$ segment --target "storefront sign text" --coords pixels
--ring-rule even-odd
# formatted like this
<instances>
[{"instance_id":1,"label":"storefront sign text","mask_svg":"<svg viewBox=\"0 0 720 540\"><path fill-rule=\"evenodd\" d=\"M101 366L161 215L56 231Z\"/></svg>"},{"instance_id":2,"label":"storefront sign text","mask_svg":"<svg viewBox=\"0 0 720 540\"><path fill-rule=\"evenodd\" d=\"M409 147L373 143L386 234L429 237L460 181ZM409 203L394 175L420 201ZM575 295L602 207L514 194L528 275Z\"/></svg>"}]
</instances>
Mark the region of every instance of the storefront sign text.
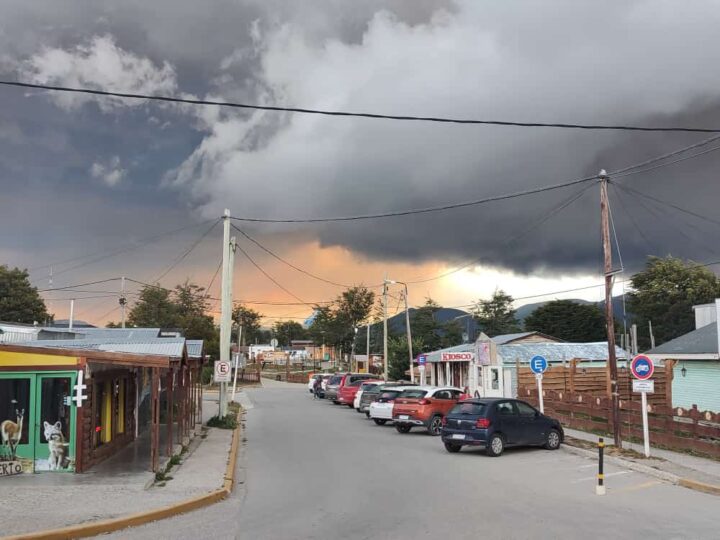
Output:
<instances>
[{"instance_id":1,"label":"storefront sign text","mask_svg":"<svg viewBox=\"0 0 720 540\"><path fill-rule=\"evenodd\" d=\"M23 473L23 468L21 462L17 461L0 461L0 476L8 476Z\"/></svg>"},{"instance_id":2,"label":"storefront sign text","mask_svg":"<svg viewBox=\"0 0 720 540\"><path fill-rule=\"evenodd\" d=\"M472 352L462 352L458 353L448 352L442 352L441 355L441 362L473 362L475 359L475 354Z\"/></svg>"}]
</instances>

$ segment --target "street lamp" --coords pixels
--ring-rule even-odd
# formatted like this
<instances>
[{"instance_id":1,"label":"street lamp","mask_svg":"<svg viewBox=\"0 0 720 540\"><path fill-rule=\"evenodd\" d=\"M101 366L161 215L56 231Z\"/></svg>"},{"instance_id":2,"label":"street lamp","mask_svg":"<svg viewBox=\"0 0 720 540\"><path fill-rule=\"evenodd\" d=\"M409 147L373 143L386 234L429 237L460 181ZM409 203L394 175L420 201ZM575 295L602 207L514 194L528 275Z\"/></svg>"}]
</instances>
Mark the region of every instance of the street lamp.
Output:
<instances>
[{"instance_id":1,"label":"street lamp","mask_svg":"<svg viewBox=\"0 0 720 540\"><path fill-rule=\"evenodd\" d=\"M412 344L410 320L409 313L408 290L407 283L400 281L389 280L385 279L385 284L399 284L403 285L404 289L405 311L407 335L409 362L411 382L414 382L414 362ZM424 384L424 381L420 382Z\"/></svg>"},{"instance_id":2,"label":"street lamp","mask_svg":"<svg viewBox=\"0 0 720 540\"><path fill-rule=\"evenodd\" d=\"M354 332L351 349L350 366L350 370L352 371L353 362L355 357L355 343L358 331L358 327L356 325L354 328ZM357 369L357 362L355 361L356 371Z\"/></svg>"}]
</instances>

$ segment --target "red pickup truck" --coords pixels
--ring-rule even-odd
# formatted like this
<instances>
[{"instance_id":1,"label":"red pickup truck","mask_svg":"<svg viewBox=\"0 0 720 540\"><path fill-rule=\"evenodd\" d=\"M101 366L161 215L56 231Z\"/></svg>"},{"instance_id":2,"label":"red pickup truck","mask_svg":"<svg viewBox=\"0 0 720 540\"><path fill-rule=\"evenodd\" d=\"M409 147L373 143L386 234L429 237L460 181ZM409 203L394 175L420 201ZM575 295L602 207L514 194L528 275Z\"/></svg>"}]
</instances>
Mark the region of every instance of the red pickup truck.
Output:
<instances>
[{"instance_id":1,"label":"red pickup truck","mask_svg":"<svg viewBox=\"0 0 720 540\"><path fill-rule=\"evenodd\" d=\"M432 388L422 387L422 388L404 390L395 400L392 414L396 430L400 433L407 433L414 427L420 426L426 428L428 433L435 436L440 434L442 427L442 420L449 412L457 402L468 397L461 388L449 387L442 387Z\"/></svg>"}]
</instances>

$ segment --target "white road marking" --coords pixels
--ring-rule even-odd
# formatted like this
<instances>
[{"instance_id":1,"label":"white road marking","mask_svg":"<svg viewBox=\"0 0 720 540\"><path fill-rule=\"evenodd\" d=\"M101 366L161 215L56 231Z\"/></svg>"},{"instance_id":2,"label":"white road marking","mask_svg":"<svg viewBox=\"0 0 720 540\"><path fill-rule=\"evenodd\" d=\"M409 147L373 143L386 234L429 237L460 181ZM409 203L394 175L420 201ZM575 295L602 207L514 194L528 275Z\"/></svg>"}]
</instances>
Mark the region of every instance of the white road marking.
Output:
<instances>
[{"instance_id":1,"label":"white road marking","mask_svg":"<svg viewBox=\"0 0 720 540\"><path fill-rule=\"evenodd\" d=\"M622 475L629 474L633 472L634 471L619 471L612 473L604 474L604 478L607 479L608 477L612 477ZM585 481L593 480L597 480L597 476L593 476L589 477L586 477L575 480L574 480L570 483L573 484Z\"/></svg>"}]
</instances>

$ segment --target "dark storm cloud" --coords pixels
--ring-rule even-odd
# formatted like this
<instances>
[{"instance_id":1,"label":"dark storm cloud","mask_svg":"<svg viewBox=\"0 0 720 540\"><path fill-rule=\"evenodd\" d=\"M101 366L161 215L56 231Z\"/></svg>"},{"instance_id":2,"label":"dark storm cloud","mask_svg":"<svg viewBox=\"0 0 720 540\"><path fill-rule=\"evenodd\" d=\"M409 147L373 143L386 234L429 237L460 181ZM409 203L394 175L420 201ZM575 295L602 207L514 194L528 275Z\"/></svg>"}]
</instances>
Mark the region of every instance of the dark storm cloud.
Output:
<instances>
[{"instance_id":1,"label":"dark storm cloud","mask_svg":"<svg viewBox=\"0 0 720 540\"><path fill-rule=\"evenodd\" d=\"M553 8L536 2L331 1L291 2L271 0L201 4L194 2L83 2L61 6L56 2L0 2L0 70L48 77L58 68L51 53L63 52L67 67L54 81L132 82L147 65L154 87L228 99L310 107L449 116L561 122L720 125L718 25L720 10L714 2L696 2L678 12L672 2L556 2ZM15 207L0 218L25 232L2 247L21 261L34 261L82 248L179 226L190 211L192 220L218 216L226 205L237 215L256 217L293 217L364 214L455 202L545 185L617 168L698 140L699 136L576 132L420 124L220 111L137 104L58 103L37 95L28 99L15 90L0 89L3 106L0 127L0 186ZM487 265L549 274L594 271L599 267L598 188L542 224L538 220L577 191L577 187L454 212L366 222L295 228L267 226L249 228L256 234L283 232L288 240L318 238L323 245L344 246L370 258L410 261L443 260L456 265L476 259ZM704 259L713 238L711 225L622 196L613 207L626 265L638 265L646 254L673 254ZM712 170L718 159L711 155L622 181L711 216L720 190ZM102 54L75 64L100 38L116 59L131 59L135 68L106 73ZM42 224L20 209L31 200L33 209L44 208ZM43 247L43 258L27 246Z\"/></svg>"}]
</instances>

